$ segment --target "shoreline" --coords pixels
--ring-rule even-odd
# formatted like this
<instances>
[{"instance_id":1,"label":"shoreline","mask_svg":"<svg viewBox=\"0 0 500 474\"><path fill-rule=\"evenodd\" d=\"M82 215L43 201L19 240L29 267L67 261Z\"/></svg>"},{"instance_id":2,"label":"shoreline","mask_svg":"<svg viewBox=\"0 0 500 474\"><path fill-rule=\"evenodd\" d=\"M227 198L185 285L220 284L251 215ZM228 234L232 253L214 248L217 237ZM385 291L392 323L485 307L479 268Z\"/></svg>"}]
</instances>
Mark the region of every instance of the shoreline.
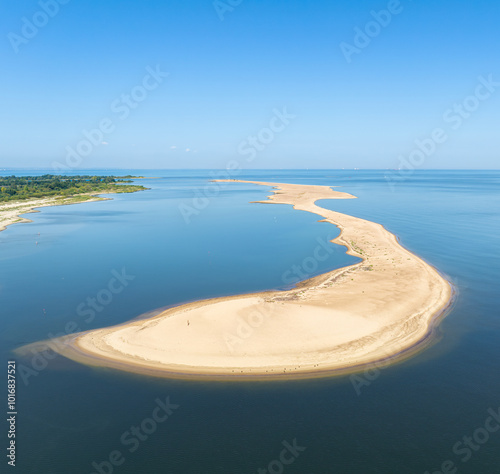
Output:
<instances>
[{"instance_id":1,"label":"shoreline","mask_svg":"<svg viewBox=\"0 0 500 474\"><path fill-rule=\"evenodd\" d=\"M0 232L6 230L8 226L18 223L28 223L33 222L32 220L21 216L24 214L36 213L41 212L36 209L40 208L76 204L110 200L113 198L100 198L96 195L90 195L94 197L86 200L70 202L77 196L72 196L62 199L57 197L51 198L40 198L32 200L8 202L4 205L0 203ZM103 194L111 194L109 193L100 193ZM87 195L79 195L83 197Z\"/></svg>"},{"instance_id":2,"label":"shoreline","mask_svg":"<svg viewBox=\"0 0 500 474\"><path fill-rule=\"evenodd\" d=\"M294 209L312 212L340 229L340 234L330 242L347 247L347 254L360 258L361 262L325 273L298 283L291 289L284 291L270 291L197 301L172 307L152 317L126 322L116 326L74 334L58 339L57 351L68 358L84 364L170 378L225 380L289 379L320 377L357 372L370 365L384 366L410 357L432 343L437 324L445 317L454 301L453 287L429 264L400 245L398 238L379 224L316 206L316 201L324 199L353 199L352 195L332 190L331 187L230 180L217 180L271 186L273 194L259 203L292 205ZM23 347L47 346L55 343L44 341ZM243 327L248 335L238 334L238 324Z\"/></svg>"},{"instance_id":3,"label":"shoreline","mask_svg":"<svg viewBox=\"0 0 500 474\"><path fill-rule=\"evenodd\" d=\"M23 346L15 351L20 355L32 354L31 350L42 352L50 349L75 362L95 368L107 368L137 375L177 380L196 381L237 382L282 382L298 380L305 380L344 376L361 373L372 368L382 369L407 360L417 355L437 342L436 333L439 328L439 324L452 310L457 294L455 287L451 285L451 295L447 305L442 308L432 319L429 325L429 332L420 340L394 354L389 354L385 357L353 365L331 369L326 368L306 370L299 373L230 373L222 374L215 371L184 370L184 371L167 370L159 365L135 364L131 360L123 361L116 359L103 357L82 348L76 339L92 332L92 330L61 337L56 344L50 340L37 342ZM142 315L129 321L113 326L118 327L125 326L138 320L143 320ZM221 300L231 297L221 297L214 299ZM307 279L298 283L299 284L305 283ZM213 301L213 299L202 301ZM145 314L154 312L150 311Z\"/></svg>"},{"instance_id":4,"label":"shoreline","mask_svg":"<svg viewBox=\"0 0 500 474\"><path fill-rule=\"evenodd\" d=\"M9 201L4 203L0 203L0 232L6 230L8 226L19 223L29 223L33 222L32 220L21 216L25 214L42 212L37 210L39 208L68 205L96 202L112 200L114 198L108 197L100 197L100 195L117 194L127 194L116 191L107 191L109 192L86 193L78 194L65 197L61 196L48 197L13 201ZM88 197L88 199L79 200L78 197ZM133 192L140 192L138 190Z\"/></svg>"}]
</instances>

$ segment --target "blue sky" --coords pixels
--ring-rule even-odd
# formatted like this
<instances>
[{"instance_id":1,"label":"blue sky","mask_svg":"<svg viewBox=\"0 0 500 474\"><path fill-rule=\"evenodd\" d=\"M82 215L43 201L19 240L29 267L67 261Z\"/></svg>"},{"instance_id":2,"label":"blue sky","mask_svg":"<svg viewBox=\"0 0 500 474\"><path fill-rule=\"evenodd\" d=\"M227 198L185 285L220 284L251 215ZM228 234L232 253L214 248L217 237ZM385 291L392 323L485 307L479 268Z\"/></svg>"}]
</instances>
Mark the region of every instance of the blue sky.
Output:
<instances>
[{"instance_id":1,"label":"blue sky","mask_svg":"<svg viewBox=\"0 0 500 474\"><path fill-rule=\"evenodd\" d=\"M430 146L418 165L423 168L499 168L500 68L499 2L495 0L362 1L224 0L95 0L3 0L1 9L0 52L2 71L0 78L0 167L35 167L72 166L84 168L224 168L231 159L248 168L398 168L418 147L416 140L426 144L436 129L441 129L446 137ZM151 69L168 73L168 77L147 78L148 91L141 85ZM105 119L104 131L91 133L93 144L83 131L95 131ZM377 24L372 12L389 11ZM78 158L67 159L71 148Z\"/></svg>"}]
</instances>

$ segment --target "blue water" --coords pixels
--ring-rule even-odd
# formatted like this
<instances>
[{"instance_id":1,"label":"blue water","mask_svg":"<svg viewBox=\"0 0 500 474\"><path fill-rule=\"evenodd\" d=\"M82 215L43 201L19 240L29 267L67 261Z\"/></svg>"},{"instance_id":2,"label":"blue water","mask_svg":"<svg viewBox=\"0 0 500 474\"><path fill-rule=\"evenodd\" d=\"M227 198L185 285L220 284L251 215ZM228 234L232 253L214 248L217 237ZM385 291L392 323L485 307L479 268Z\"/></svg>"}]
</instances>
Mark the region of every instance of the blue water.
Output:
<instances>
[{"instance_id":1,"label":"blue water","mask_svg":"<svg viewBox=\"0 0 500 474\"><path fill-rule=\"evenodd\" d=\"M15 347L61 334L116 324L161 307L203 298L290 287L291 268L305 268L316 247L339 235L335 226L317 222L317 216L292 210L290 206L249 204L270 194L267 188L246 184L208 185L209 171L89 170L89 174L131 174L158 177L145 182L151 191L114 196L111 201L47 208L28 216L35 222L15 225L0 233L0 345L4 360L15 358L23 373L18 373L17 473L92 473L114 450L121 452L121 465L101 464L102 473L257 473L259 468L276 472L310 474L333 473L388 474L438 472L450 464L460 473L500 473L500 430L491 433L484 429L490 410L500 409L500 298L497 285L500 279L500 171L417 171L390 187L384 171L248 171L237 176L242 179L336 186L359 197L355 200L319 202L322 206L381 223L400 238L402 244L430 262L451 279L459 290L456 306L440 326L440 341L418 356L391 367L360 375L302 381L239 383L175 381L147 377L80 365L59 357L40 367L33 360L12 354ZM178 406L166 421L145 426L151 434L125 435L125 445L120 440L125 431L151 417L158 400L167 398ZM356 262L342 247L329 244L333 251L306 274L310 276ZM114 272L126 274L126 287L92 311L88 301L107 289ZM294 442L307 449L290 454L291 464L279 464L284 442ZM0 174L42 174L46 171L7 170ZM467 449L462 438L475 435L479 443ZM187 205L196 210L186 221L181 212Z\"/></svg>"}]
</instances>

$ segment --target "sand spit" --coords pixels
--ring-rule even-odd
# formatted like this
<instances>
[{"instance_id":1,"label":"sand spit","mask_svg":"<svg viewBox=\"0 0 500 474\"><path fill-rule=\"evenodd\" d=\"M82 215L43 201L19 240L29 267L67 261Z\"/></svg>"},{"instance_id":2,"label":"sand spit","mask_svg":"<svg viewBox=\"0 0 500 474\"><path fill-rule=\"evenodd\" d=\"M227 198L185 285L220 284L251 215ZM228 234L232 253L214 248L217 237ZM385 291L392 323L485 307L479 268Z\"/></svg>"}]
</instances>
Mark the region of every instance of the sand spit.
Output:
<instances>
[{"instance_id":1,"label":"sand spit","mask_svg":"<svg viewBox=\"0 0 500 474\"><path fill-rule=\"evenodd\" d=\"M24 214L38 212L36 208L84 203L107 200L112 198L104 198L93 195L81 194L76 196L71 196L66 198L54 197L16 201L3 203L0 204L0 231L5 230L7 226L17 223L25 223L32 222L31 220L20 216ZM101 194L110 194L108 193L98 193Z\"/></svg>"},{"instance_id":2,"label":"sand spit","mask_svg":"<svg viewBox=\"0 0 500 474\"><path fill-rule=\"evenodd\" d=\"M319 207L314 202L323 199L353 199L353 195L333 190L329 187L231 180L274 187L273 195L261 203L290 204L296 209L311 212L340 228L341 234L333 242L347 247L347 252L362 259L360 263L324 274L301 283L296 288L286 291L274 291L194 302L169 309L152 318L73 335L64 339L58 346L63 355L83 363L160 376L221 379L234 378L246 379L262 378L305 377L351 371L370 363L406 356L427 341L437 319L449 307L452 296L452 286L430 265L401 246L395 236L379 224Z\"/></svg>"}]
</instances>

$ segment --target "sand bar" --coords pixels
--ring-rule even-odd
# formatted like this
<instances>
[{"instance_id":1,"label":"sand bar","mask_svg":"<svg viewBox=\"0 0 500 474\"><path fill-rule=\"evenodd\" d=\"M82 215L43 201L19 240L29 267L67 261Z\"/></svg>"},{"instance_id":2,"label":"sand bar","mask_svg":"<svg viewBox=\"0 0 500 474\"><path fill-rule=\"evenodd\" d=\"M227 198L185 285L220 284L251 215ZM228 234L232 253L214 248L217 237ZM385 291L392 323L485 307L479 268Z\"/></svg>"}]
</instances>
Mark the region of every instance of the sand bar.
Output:
<instances>
[{"instance_id":1,"label":"sand bar","mask_svg":"<svg viewBox=\"0 0 500 474\"><path fill-rule=\"evenodd\" d=\"M67 357L87 364L170 377L253 378L300 377L318 374L333 374L409 353L427 340L439 316L449 307L452 296L452 286L430 265L400 245L396 237L379 224L319 207L314 203L321 199L353 199L352 195L334 190L330 187L245 181L237 181L274 187L272 196L262 203L290 204L296 209L314 213L340 228L341 233L333 242L347 247L347 252L362 259L360 263L330 272L305 281L288 291L273 291L200 301L171 308L151 318L74 335L65 339L59 350Z\"/></svg>"}]
</instances>

